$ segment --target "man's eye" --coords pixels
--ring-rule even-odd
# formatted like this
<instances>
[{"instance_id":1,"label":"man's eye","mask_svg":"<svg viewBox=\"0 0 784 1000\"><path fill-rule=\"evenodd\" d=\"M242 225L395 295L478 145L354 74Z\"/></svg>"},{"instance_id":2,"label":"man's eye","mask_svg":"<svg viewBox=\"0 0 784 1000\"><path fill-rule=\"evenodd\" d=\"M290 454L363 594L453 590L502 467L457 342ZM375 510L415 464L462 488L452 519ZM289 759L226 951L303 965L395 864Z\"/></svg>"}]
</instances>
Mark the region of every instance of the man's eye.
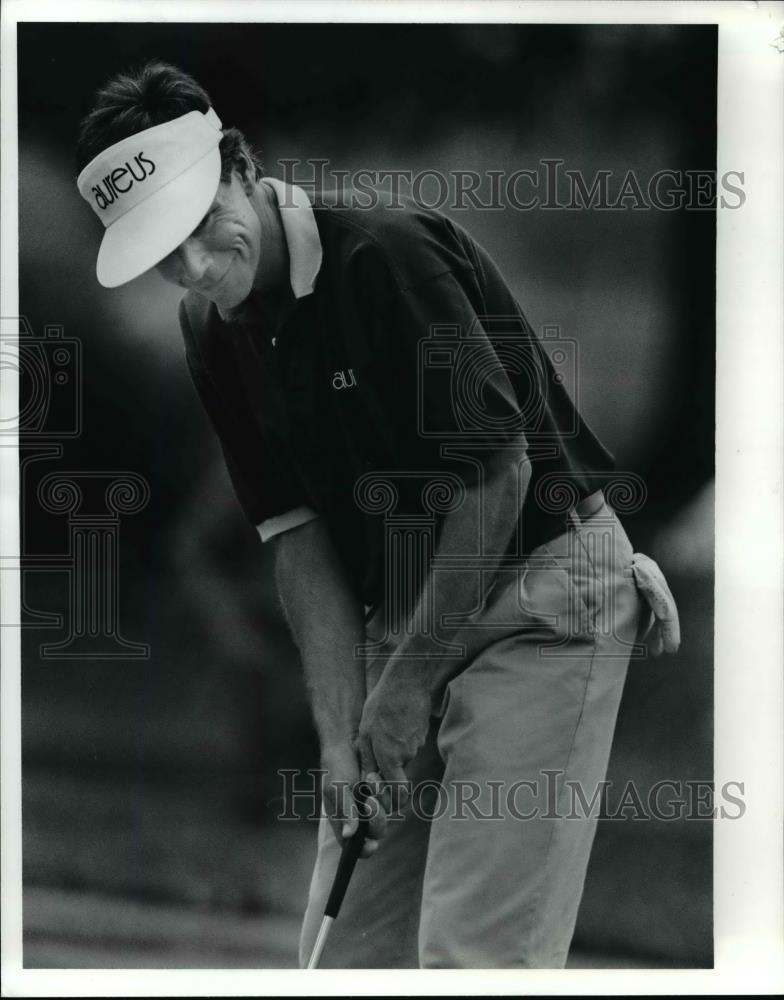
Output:
<instances>
[{"instance_id":1,"label":"man's eye","mask_svg":"<svg viewBox=\"0 0 784 1000\"><path fill-rule=\"evenodd\" d=\"M214 210L210 209L197 226L194 232L198 232L204 229L213 216Z\"/></svg>"}]
</instances>

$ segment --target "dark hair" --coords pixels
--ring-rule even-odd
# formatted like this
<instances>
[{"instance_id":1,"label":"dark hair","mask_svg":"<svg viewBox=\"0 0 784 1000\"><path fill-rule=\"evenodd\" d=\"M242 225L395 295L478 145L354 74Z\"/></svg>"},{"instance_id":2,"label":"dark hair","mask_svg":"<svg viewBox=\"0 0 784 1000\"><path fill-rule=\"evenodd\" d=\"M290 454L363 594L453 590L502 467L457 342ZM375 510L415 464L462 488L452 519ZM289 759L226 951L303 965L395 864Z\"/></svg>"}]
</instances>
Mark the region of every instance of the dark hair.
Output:
<instances>
[{"instance_id":1,"label":"dark hair","mask_svg":"<svg viewBox=\"0 0 784 1000\"><path fill-rule=\"evenodd\" d=\"M81 122L76 149L77 173L81 171L100 152L133 134L196 110L206 112L211 105L209 95L192 77L170 64L155 60L147 63L137 71L119 74L110 80L97 92L93 108ZM234 128L225 128L220 145L222 165L221 180L228 180L234 170L244 177L246 158L252 165L257 179L264 175L262 163L241 132Z\"/></svg>"}]
</instances>

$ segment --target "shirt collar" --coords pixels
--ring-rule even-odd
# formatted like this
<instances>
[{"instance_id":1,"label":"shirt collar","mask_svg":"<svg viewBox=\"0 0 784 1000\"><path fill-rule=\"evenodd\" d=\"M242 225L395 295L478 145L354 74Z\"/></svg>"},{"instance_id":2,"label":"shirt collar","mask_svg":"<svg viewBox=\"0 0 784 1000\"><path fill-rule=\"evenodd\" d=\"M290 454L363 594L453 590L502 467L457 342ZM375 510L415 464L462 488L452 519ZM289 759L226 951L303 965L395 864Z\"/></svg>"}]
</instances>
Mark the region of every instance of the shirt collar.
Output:
<instances>
[{"instance_id":1,"label":"shirt collar","mask_svg":"<svg viewBox=\"0 0 784 1000\"><path fill-rule=\"evenodd\" d=\"M288 250L290 266L290 283L294 296L298 299L311 294L322 263L322 247L310 199L302 188L271 177L262 177L261 182L271 187L276 197Z\"/></svg>"}]
</instances>

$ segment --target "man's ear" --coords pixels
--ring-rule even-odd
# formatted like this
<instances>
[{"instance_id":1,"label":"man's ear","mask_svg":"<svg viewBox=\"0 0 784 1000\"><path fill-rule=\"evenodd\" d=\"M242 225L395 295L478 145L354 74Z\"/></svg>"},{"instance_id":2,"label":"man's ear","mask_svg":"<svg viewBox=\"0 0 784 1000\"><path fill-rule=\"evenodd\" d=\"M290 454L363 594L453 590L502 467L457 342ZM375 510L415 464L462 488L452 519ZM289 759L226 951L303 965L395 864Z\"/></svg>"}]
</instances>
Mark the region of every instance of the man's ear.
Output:
<instances>
[{"instance_id":1,"label":"man's ear","mask_svg":"<svg viewBox=\"0 0 784 1000\"><path fill-rule=\"evenodd\" d=\"M256 183L255 168L253 164L250 160L244 153L240 153L235 168L246 195L250 196L256 188Z\"/></svg>"}]
</instances>

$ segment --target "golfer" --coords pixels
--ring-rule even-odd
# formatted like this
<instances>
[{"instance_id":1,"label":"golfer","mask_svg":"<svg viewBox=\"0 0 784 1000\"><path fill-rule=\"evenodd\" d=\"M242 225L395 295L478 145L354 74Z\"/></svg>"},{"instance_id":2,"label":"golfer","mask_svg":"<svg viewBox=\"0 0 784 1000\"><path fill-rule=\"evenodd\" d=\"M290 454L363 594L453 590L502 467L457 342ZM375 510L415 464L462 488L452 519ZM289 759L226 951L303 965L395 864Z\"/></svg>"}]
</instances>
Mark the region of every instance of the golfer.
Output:
<instances>
[{"instance_id":1,"label":"golfer","mask_svg":"<svg viewBox=\"0 0 784 1000\"><path fill-rule=\"evenodd\" d=\"M311 192L265 175L255 155L198 83L174 67L154 62L106 84L82 125L78 146L78 189L105 227L97 262L97 280L110 289L151 270L184 290L179 315L192 379L220 441L239 502L273 558L282 605L303 663L321 748L323 813L300 945L302 965L312 948L342 845L358 825L352 791L361 778L372 782L369 835L321 966L399 968L561 968L566 962L596 826L596 808L574 808L574 787L590 802L605 775L624 681L636 640L652 635L656 652L678 648L677 611L656 563L636 553L603 491L613 476L614 460L583 420L570 397L570 344L559 341L549 357L488 253L448 217L402 198L397 208L367 192Z\"/></svg>"}]
</instances>

